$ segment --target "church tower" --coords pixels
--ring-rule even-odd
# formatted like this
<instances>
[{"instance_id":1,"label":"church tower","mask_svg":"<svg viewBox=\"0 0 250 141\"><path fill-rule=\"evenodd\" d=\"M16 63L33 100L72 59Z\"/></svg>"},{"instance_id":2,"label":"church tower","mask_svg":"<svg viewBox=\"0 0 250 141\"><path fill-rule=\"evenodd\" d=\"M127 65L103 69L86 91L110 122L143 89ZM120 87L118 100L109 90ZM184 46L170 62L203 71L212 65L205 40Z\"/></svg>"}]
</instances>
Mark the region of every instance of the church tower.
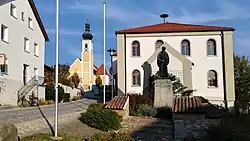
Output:
<instances>
[{"instance_id":1,"label":"church tower","mask_svg":"<svg viewBox=\"0 0 250 141\"><path fill-rule=\"evenodd\" d=\"M93 49L93 36L91 32L90 31L90 23L89 25L88 20L86 20L85 27L85 31L82 35L82 50L81 57L82 63L81 67L82 72L81 75L82 73L81 79L82 77L82 83L84 90L91 90L92 88L94 78L93 69L94 62Z\"/></svg>"}]
</instances>

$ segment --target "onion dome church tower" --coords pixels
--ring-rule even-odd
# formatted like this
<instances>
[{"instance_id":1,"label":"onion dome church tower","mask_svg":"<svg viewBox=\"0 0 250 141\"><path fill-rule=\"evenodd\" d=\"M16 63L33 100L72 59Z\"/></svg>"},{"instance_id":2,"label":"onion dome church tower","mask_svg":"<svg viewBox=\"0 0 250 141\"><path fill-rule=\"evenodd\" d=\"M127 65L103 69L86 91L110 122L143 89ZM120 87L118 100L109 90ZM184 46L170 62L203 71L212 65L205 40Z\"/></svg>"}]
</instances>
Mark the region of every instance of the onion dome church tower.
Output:
<instances>
[{"instance_id":1,"label":"onion dome church tower","mask_svg":"<svg viewBox=\"0 0 250 141\"><path fill-rule=\"evenodd\" d=\"M82 35L82 44L81 63L82 63L81 68L82 72L81 80L84 90L92 90L92 86L95 81L94 80L93 67L94 63L93 46L93 36L90 30L90 23L89 25L88 20L86 20L85 27L85 31Z\"/></svg>"}]
</instances>

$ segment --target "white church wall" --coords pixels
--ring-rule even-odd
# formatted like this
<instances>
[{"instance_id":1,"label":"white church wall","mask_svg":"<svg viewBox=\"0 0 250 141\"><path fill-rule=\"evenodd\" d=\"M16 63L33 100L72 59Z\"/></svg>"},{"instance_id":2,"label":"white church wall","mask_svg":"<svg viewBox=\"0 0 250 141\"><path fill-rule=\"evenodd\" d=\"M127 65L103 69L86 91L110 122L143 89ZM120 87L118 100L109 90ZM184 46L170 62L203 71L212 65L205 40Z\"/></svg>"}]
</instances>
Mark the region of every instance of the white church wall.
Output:
<instances>
[{"instance_id":1,"label":"white church wall","mask_svg":"<svg viewBox=\"0 0 250 141\"><path fill-rule=\"evenodd\" d=\"M162 40L170 45L178 51L181 52L181 41L187 38L190 42L191 55L187 58L191 60L194 64L192 71L192 75L193 89L197 90L194 95L204 96L205 98L218 100L223 100L223 85L222 64L221 43L221 39L219 34L215 35L183 36L173 36L151 37L127 37L126 42L126 59L127 65L126 63L127 77L127 92L142 93L143 89L143 68L140 66L155 52L155 44L157 40ZM207 72L210 70L216 70L218 78L218 88L208 88ZM182 63L176 58L169 54L170 59L169 68L169 72L174 71L183 71ZM216 42L217 56L207 56L207 40L213 38ZM134 69L138 69L141 73L141 87L132 87L132 73ZM132 57L132 49L131 45L134 40L140 41L140 47L141 57ZM157 71L158 68L155 60L152 65L151 64L153 73Z\"/></svg>"}]
</instances>

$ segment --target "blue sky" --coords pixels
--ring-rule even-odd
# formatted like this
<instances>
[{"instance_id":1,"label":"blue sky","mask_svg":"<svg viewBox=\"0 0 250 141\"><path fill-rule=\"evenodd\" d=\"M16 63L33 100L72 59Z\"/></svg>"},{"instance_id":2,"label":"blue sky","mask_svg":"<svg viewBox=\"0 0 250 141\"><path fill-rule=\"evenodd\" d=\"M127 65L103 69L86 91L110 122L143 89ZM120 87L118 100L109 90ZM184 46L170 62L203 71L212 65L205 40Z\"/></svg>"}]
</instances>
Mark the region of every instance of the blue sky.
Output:
<instances>
[{"instance_id":1,"label":"blue sky","mask_svg":"<svg viewBox=\"0 0 250 141\"><path fill-rule=\"evenodd\" d=\"M245 55L250 56L250 44L248 43L250 39L250 0L244 0L186 0L185 2L182 0L108 0L107 11L106 48L116 48L116 37L114 33L117 29L121 29L146 25L161 23L162 19L158 16L163 13L167 13L171 16L167 19L171 22L175 22L196 24L215 25L228 26L236 28L234 36L234 50L236 54ZM102 0L60 0L60 49L59 54L60 56L59 63L65 63L70 64L78 57L80 57L81 47L81 35L84 31L84 26L86 18L88 18L91 25L91 30L94 36L94 44L95 64L98 66L103 63L103 7ZM45 64L55 64L55 0L34 0L51 41L46 44ZM111 63L108 52L106 55L106 61L108 65Z\"/></svg>"}]
</instances>

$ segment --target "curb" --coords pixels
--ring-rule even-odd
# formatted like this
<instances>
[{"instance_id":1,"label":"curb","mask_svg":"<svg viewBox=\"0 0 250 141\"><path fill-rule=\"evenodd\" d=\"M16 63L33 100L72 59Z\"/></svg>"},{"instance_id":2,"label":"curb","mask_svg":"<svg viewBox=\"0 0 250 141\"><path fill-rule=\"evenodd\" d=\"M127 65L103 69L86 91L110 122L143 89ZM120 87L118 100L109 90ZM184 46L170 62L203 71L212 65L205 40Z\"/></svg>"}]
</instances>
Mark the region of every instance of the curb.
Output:
<instances>
[{"instance_id":1,"label":"curb","mask_svg":"<svg viewBox=\"0 0 250 141\"><path fill-rule=\"evenodd\" d=\"M7 109L0 110L0 114L2 112L15 111L20 110L33 109L37 108L37 106L33 106L35 107L23 107L25 108L18 107ZM58 106L61 105L69 104L78 102L83 100L85 99L81 99L81 100L74 101L62 103L58 103ZM40 108L44 108L54 106L54 104L49 104L51 105L43 105L39 106Z\"/></svg>"}]
</instances>

